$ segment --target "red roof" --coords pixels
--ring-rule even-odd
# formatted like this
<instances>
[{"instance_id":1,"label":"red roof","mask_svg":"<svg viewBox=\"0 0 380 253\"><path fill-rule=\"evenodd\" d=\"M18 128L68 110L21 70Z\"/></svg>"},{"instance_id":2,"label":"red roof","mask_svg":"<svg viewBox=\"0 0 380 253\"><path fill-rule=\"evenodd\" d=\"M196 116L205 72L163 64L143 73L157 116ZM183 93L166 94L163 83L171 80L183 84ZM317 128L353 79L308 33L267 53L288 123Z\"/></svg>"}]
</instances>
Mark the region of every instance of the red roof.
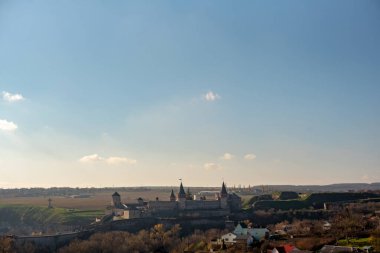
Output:
<instances>
[{"instance_id":1,"label":"red roof","mask_svg":"<svg viewBox=\"0 0 380 253\"><path fill-rule=\"evenodd\" d=\"M288 244L283 244L285 245L275 247L279 253L290 253L294 248L295 250L295 246Z\"/></svg>"},{"instance_id":2,"label":"red roof","mask_svg":"<svg viewBox=\"0 0 380 253\"><path fill-rule=\"evenodd\" d=\"M284 248L286 253L290 253L295 247L295 246L288 244L283 245Z\"/></svg>"}]
</instances>

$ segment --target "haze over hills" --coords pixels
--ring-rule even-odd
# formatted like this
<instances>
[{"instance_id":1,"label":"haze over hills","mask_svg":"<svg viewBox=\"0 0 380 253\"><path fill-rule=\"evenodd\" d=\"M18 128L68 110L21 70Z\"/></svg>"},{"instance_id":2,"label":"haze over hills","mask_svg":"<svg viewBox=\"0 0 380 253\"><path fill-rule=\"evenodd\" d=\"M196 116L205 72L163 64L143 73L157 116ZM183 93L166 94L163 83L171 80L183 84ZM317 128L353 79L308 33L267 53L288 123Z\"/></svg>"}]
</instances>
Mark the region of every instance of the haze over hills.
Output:
<instances>
[{"instance_id":1,"label":"haze over hills","mask_svg":"<svg viewBox=\"0 0 380 253\"><path fill-rule=\"evenodd\" d=\"M73 198L85 198L97 193L104 193L116 191L123 192L156 192L165 193L177 188L172 186L144 186L140 187L114 187L92 188L79 188L63 187L41 188L24 188L0 189L0 197L23 197L46 196L70 196ZM263 192L284 191L307 192L338 192L357 191L380 190L380 182L374 183L343 183L324 185L267 185L245 186L237 187L239 186L229 186L229 191L240 191L248 193L259 194ZM190 187L191 191L195 193L200 191L211 190L219 190L221 187Z\"/></svg>"}]
</instances>

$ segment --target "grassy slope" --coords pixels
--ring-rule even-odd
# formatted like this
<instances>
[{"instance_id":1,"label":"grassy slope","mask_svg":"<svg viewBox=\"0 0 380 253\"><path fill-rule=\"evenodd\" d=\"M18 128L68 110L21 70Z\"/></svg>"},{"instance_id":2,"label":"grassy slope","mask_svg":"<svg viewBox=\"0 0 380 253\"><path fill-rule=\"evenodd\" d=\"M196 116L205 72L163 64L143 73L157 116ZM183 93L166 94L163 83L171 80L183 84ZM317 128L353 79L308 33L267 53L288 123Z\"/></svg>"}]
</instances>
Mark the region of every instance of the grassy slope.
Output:
<instances>
[{"instance_id":1,"label":"grassy slope","mask_svg":"<svg viewBox=\"0 0 380 253\"><path fill-rule=\"evenodd\" d=\"M50 208L38 206L20 205L0 205L0 222L3 223L3 222L15 225L20 224L30 224L28 225L38 224L42 225L49 224L79 225L83 224L87 224L95 220L95 217L99 217L103 215L105 211L99 210L92 210L88 211L78 210L72 210L61 208Z\"/></svg>"},{"instance_id":2,"label":"grassy slope","mask_svg":"<svg viewBox=\"0 0 380 253\"><path fill-rule=\"evenodd\" d=\"M335 202L344 201L355 201L364 199L373 198L373 201L377 201L379 197L378 195L371 193L314 193L304 199L288 200L260 200L255 203L255 209L271 209L271 208L284 210L295 209L304 209L312 207L321 208L323 207L323 203Z\"/></svg>"},{"instance_id":3,"label":"grassy slope","mask_svg":"<svg viewBox=\"0 0 380 253\"><path fill-rule=\"evenodd\" d=\"M374 240L371 237L367 238L355 238L349 239L348 243L346 239L343 239L338 241L338 245L343 246L357 247L361 247L365 246L372 245L372 240Z\"/></svg>"}]
</instances>

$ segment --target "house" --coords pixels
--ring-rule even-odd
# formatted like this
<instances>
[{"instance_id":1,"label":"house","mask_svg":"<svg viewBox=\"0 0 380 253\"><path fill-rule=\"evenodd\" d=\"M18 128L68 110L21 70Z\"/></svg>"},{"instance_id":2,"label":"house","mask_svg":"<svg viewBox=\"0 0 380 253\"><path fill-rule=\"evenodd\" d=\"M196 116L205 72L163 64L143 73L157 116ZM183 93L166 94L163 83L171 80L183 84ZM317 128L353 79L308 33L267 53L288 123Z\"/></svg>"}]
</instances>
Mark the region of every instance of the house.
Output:
<instances>
[{"instance_id":1,"label":"house","mask_svg":"<svg viewBox=\"0 0 380 253\"><path fill-rule=\"evenodd\" d=\"M272 251L272 253L288 253L292 252L295 248L295 246L289 244L285 244L285 245L275 247Z\"/></svg>"},{"instance_id":2,"label":"house","mask_svg":"<svg viewBox=\"0 0 380 253\"><path fill-rule=\"evenodd\" d=\"M277 246L270 252L273 253L311 253L311 251L309 251L301 250L292 245L289 244L285 244L281 246Z\"/></svg>"},{"instance_id":3,"label":"house","mask_svg":"<svg viewBox=\"0 0 380 253\"><path fill-rule=\"evenodd\" d=\"M234 234L239 235L247 234L247 229L248 229L246 224L242 223L238 223L235 228L233 232Z\"/></svg>"},{"instance_id":4,"label":"house","mask_svg":"<svg viewBox=\"0 0 380 253\"><path fill-rule=\"evenodd\" d=\"M236 243L236 240L235 240L237 236L236 235L232 233L229 233L221 236L221 240L225 242L227 244L232 244Z\"/></svg>"},{"instance_id":5,"label":"house","mask_svg":"<svg viewBox=\"0 0 380 253\"><path fill-rule=\"evenodd\" d=\"M269 237L269 230L266 228L251 228L253 229L249 229L248 233L252 235L257 241L259 241L267 237Z\"/></svg>"},{"instance_id":6,"label":"house","mask_svg":"<svg viewBox=\"0 0 380 253\"><path fill-rule=\"evenodd\" d=\"M228 233L221 236L220 241L224 241L227 244L237 244L241 246L249 246L253 244L256 240L258 242L264 238L267 237L269 238L269 230L265 228L248 228L243 222L242 224L238 224L233 232Z\"/></svg>"},{"instance_id":7,"label":"house","mask_svg":"<svg viewBox=\"0 0 380 253\"><path fill-rule=\"evenodd\" d=\"M255 240L259 241L266 237L267 236L269 236L269 232L271 232L266 228L248 228L244 223L240 223L234 228L236 229L232 232L236 235L252 235Z\"/></svg>"}]
</instances>

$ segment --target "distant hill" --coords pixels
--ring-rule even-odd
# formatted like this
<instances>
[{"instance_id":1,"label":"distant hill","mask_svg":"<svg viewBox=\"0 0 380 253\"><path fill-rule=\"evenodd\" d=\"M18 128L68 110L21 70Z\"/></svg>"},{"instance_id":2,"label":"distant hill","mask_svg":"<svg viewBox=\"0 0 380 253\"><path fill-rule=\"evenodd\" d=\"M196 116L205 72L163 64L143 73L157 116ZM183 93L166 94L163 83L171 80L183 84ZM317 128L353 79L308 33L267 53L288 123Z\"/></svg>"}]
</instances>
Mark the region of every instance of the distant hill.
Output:
<instances>
[{"instance_id":1,"label":"distant hill","mask_svg":"<svg viewBox=\"0 0 380 253\"><path fill-rule=\"evenodd\" d=\"M313 193L314 192L338 192L357 191L380 190L380 181L375 183L342 183L338 184L320 185L266 185L254 186L253 189L260 190L264 189L271 191L280 191L280 192L284 191L305 192Z\"/></svg>"}]
</instances>

